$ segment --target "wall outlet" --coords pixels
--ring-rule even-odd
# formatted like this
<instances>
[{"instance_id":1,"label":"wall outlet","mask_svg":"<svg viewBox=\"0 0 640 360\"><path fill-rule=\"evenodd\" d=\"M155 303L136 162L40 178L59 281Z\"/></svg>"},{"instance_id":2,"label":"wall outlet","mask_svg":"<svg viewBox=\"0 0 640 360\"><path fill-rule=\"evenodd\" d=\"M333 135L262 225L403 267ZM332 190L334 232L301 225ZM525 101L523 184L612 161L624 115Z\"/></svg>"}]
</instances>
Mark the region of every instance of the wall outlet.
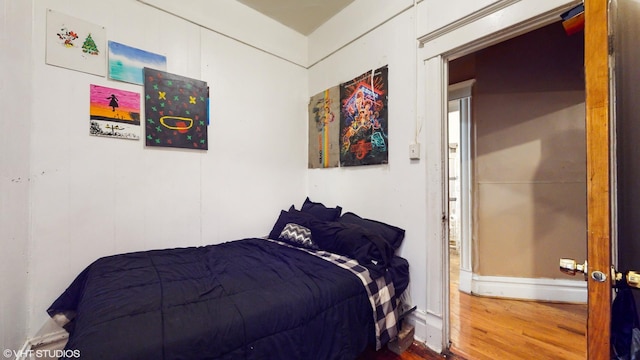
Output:
<instances>
[{"instance_id":1,"label":"wall outlet","mask_svg":"<svg viewBox=\"0 0 640 360\"><path fill-rule=\"evenodd\" d=\"M420 143L411 143L409 147L410 159L412 160L416 160L420 159Z\"/></svg>"}]
</instances>

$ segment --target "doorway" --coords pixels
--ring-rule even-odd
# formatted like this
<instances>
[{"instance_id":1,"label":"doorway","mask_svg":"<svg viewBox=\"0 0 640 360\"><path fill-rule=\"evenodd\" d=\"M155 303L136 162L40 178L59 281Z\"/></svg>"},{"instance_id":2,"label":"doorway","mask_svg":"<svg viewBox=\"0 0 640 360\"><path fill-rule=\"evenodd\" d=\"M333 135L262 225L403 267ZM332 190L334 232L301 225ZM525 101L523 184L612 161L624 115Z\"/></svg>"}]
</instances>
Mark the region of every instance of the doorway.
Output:
<instances>
[{"instance_id":1,"label":"doorway","mask_svg":"<svg viewBox=\"0 0 640 360\"><path fill-rule=\"evenodd\" d=\"M557 261L564 253L583 259L586 255L586 154L584 142L584 111L583 42L580 36L572 38L566 35L560 23L554 23L464 56L449 58L448 67L449 84L473 80L470 97L450 97L448 127L451 136L447 145L449 174L450 320L451 349L473 359L517 358L584 359L586 352L586 283L565 279L558 270ZM466 210L469 214L467 221L460 221ZM470 184L467 191L462 190L461 184ZM465 147L469 157L465 163Z\"/></svg>"}]
</instances>

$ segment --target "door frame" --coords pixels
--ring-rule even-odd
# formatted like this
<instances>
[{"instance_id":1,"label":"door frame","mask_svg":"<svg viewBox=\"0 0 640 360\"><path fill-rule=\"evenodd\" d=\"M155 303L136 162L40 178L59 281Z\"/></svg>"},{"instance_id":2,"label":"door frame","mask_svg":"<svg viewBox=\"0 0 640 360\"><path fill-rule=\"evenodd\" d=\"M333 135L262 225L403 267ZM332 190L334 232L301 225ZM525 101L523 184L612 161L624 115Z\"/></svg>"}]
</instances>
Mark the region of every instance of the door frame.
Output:
<instances>
[{"instance_id":1,"label":"door frame","mask_svg":"<svg viewBox=\"0 0 640 360\"><path fill-rule=\"evenodd\" d=\"M473 212L472 207L475 202L473 198L473 165L471 162L472 132L471 117L472 89L475 83L475 79L470 79L454 84L448 85L447 108L448 109L448 102L455 100L460 101L460 117L459 126L460 136L458 150L460 158L459 178L460 188L458 207L461 229L459 230L460 236L460 246L459 250L460 260L460 270L459 290L470 294L472 290L472 283L473 265L472 258L473 246L472 241L473 235L472 231L473 227ZM448 119L448 111L447 112L447 121L444 127L448 130L450 125ZM447 176L451 170L447 167Z\"/></svg>"},{"instance_id":2,"label":"door frame","mask_svg":"<svg viewBox=\"0 0 640 360\"><path fill-rule=\"evenodd\" d=\"M561 1L541 2L535 5L530 2L511 2L497 12L509 13L494 24L490 14L471 20L466 17L417 39L421 48L418 61L424 61L427 107L424 114L426 123L433 121L431 130L441 134L440 144L433 144L434 148L439 146L439 161L431 159L439 164L440 177L444 180L447 173L448 152L442 144L447 144L446 128L447 98L447 67L448 61L557 21L560 14L581 3L585 3L585 68L587 156L587 247L589 268L608 274L611 265L610 178L609 78L608 59L608 35L607 0L587 0L583 1ZM602 284L590 279L588 286L587 352L589 359L608 359L610 348L610 324L611 280L608 276ZM442 181L440 190L433 192L431 196L441 195L441 238L439 260L427 265L428 269L440 269L442 285L439 299L427 298L428 306L432 307L431 313L436 314L439 307L442 315L442 323L440 343L443 349L447 349L449 340L449 285L448 230L448 220L446 216L448 207L447 191L448 181ZM528 12L525 16L517 11L519 6L538 6L538 12ZM434 341L436 336L430 335Z\"/></svg>"}]
</instances>

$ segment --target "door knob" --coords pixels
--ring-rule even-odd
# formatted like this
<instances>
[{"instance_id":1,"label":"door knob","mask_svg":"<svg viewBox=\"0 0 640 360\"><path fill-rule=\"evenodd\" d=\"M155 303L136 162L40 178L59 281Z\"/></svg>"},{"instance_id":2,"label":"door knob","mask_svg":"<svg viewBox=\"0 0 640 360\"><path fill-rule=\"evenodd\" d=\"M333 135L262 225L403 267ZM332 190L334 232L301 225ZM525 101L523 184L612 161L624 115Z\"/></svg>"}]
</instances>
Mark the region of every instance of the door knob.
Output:
<instances>
[{"instance_id":1,"label":"door knob","mask_svg":"<svg viewBox=\"0 0 640 360\"><path fill-rule=\"evenodd\" d=\"M611 271L613 276L614 282L614 284L619 281L621 281L624 277L626 281L627 285L631 287L640 288L640 272L634 271L628 271L626 274L618 272L612 267Z\"/></svg>"},{"instance_id":2,"label":"door knob","mask_svg":"<svg viewBox=\"0 0 640 360\"><path fill-rule=\"evenodd\" d=\"M584 264L579 264L573 259L565 258L561 258L559 265L562 272L570 275L574 275L577 273L587 274L587 261L584 262Z\"/></svg>"},{"instance_id":3,"label":"door knob","mask_svg":"<svg viewBox=\"0 0 640 360\"><path fill-rule=\"evenodd\" d=\"M640 288L640 273L639 273L635 271L628 271L627 276L626 275L628 285L632 286L633 287Z\"/></svg>"},{"instance_id":4,"label":"door knob","mask_svg":"<svg viewBox=\"0 0 640 360\"><path fill-rule=\"evenodd\" d=\"M640 271L628 271L625 273L617 272L613 266L611 268L611 276L612 284L614 285L625 278L627 285L636 288L640 288ZM579 273L583 273L587 281L588 268L586 260L583 264L578 264L574 259L566 258L561 258L559 265L562 272L573 276ZM601 282L607 281L607 274L600 271L592 271L591 277L594 281Z\"/></svg>"}]
</instances>

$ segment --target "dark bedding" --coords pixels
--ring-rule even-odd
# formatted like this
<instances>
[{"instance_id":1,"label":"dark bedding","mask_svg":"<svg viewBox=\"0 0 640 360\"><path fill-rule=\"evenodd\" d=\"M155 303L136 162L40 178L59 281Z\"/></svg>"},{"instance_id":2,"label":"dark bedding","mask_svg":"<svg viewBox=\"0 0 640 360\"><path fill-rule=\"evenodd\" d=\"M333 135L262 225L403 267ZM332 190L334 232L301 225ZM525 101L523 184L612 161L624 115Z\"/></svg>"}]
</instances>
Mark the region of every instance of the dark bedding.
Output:
<instances>
[{"instance_id":1,"label":"dark bedding","mask_svg":"<svg viewBox=\"0 0 640 360\"><path fill-rule=\"evenodd\" d=\"M354 359L370 344L382 345L396 334L394 285L378 289L385 279L377 279L369 289L362 284L369 272L361 266L354 272L306 251L263 239L245 239L211 246L147 251L112 256L99 259L85 269L48 309L49 314L75 314L73 320L64 327L71 333L65 349L79 350L82 358L91 359ZM387 283L395 275L402 291L408 282L407 264L397 257L398 267L385 276ZM383 295L374 299L369 293L379 291Z\"/></svg>"}]
</instances>

